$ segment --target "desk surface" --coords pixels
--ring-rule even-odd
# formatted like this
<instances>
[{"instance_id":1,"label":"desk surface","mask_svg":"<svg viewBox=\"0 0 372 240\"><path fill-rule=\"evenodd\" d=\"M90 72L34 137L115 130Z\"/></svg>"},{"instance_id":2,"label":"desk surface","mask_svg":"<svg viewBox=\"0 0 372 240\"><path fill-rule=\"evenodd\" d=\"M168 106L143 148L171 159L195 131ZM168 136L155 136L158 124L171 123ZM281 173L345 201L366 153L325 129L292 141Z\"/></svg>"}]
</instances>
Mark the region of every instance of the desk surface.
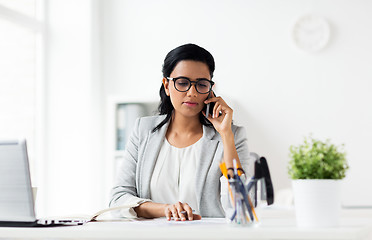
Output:
<instances>
[{"instance_id":1,"label":"desk surface","mask_svg":"<svg viewBox=\"0 0 372 240\"><path fill-rule=\"evenodd\" d=\"M272 210L264 210L260 212L260 224L253 227L237 227L226 223L225 219L217 219L205 218L200 221L181 222L167 221L164 218L151 220L122 221L110 222L92 222L82 226L43 228L0 228L0 239L105 239L371 239L372 227L372 210L343 210L341 222L339 227L331 228L304 229L298 228L297 229L293 211L282 211Z\"/></svg>"}]
</instances>

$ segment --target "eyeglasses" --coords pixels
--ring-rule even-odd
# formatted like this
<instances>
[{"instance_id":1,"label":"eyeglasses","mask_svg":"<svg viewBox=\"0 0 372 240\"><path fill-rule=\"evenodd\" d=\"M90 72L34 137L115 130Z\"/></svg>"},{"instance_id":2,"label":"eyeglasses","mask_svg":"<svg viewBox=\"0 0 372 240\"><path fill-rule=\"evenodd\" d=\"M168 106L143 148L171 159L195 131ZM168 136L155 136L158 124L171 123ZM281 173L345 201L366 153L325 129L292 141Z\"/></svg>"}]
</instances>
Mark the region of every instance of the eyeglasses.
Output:
<instances>
[{"instance_id":1,"label":"eyeglasses","mask_svg":"<svg viewBox=\"0 0 372 240\"><path fill-rule=\"evenodd\" d=\"M192 81L189 79L185 77L179 77L175 78L167 77L168 80L173 80L175 89L180 92L187 92L191 87L193 82L194 84L195 82L195 87L197 92L201 94L205 94L210 92L214 83L213 81L206 79L199 79L196 81Z\"/></svg>"}]
</instances>

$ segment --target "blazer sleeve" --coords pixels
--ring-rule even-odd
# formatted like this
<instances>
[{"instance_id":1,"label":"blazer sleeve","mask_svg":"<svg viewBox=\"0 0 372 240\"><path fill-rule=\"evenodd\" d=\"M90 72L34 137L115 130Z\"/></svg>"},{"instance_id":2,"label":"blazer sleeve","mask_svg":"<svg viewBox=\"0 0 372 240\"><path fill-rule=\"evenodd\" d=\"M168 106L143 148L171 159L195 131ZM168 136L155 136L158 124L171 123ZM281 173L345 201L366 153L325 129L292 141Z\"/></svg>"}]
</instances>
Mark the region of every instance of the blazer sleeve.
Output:
<instances>
[{"instance_id":1,"label":"blazer sleeve","mask_svg":"<svg viewBox=\"0 0 372 240\"><path fill-rule=\"evenodd\" d=\"M234 134L234 137L236 149L243 169L246 172L244 173L248 173L249 161L249 152L248 147L246 130L244 127L238 126Z\"/></svg>"},{"instance_id":2,"label":"blazer sleeve","mask_svg":"<svg viewBox=\"0 0 372 240\"><path fill-rule=\"evenodd\" d=\"M147 199L139 198L137 193L136 184L136 173L138 158L138 152L140 141L140 123L141 119L139 117L135 123L132 133L127 143L124 153L123 158L119 163L117 167L115 175L114 186L111 191L111 199L109 203L110 207L118 207L124 205L134 205L134 207L151 200ZM119 217L138 217L133 209L134 208L128 208L113 213Z\"/></svg>"}]
</instances>

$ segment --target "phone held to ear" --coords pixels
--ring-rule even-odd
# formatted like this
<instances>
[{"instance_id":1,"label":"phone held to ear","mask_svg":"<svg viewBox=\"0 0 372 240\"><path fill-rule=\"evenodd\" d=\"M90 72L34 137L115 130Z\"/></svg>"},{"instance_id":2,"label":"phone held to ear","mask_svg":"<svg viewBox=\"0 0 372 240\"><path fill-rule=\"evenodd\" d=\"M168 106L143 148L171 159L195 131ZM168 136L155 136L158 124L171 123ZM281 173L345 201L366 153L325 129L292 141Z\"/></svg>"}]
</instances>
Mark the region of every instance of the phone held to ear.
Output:
<instances>
[{"instance_id":1,"label":"phone held to ear","mask_svg":"<svg viewBox=\"0 0 372 240\"><path fill-rule=\"evenodd\" d=\"M206 118L210 117L209 116L209 114L213 114L213 111L215 104L216 103L212 102L207 104L206 104L203 109L203 110L206 114ZM215 96L214 92L212 90L209 94L207 99L209 99L211 95L211 93Z\"/></svg>"}]
</instances>

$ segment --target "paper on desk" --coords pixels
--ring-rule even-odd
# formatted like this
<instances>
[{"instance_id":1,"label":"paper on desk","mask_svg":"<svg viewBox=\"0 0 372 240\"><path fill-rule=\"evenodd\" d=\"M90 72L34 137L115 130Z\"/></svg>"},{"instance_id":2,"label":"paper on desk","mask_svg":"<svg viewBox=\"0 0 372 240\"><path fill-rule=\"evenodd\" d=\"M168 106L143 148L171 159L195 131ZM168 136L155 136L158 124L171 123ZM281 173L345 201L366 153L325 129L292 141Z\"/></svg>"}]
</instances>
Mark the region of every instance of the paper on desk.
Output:
<instances>
[{"instance_id":1,"label":"paper on desk","mask_svg":"<svg viewBox=\"0 0 372 240\"><path fill-rule=\"evenodd\" d=\"M159 226L164 225L162 226L177 225L198 225L202 224L204 226L207 224L226 224L226 218L202 218L201 220L185 221L176 221L174 220L168 221L165 217L152 219L132 218L114 218L110 215L105 217L104 214L112 211L130 208L137 206L137 205L125 205L117 207L113 207L101 210L90 216L88 215L73 216L65 217L67 219L84 219L88 222L119 222L117 223L124 222L129 222L132 224L146 225ZM57 217L60 219L62 217Z\"/></svg>"},{"instance_id":2,"label":"paper on desk","mask_svg":"<svg viewBox=\"0 0 372 240\"><path fill-rule=\"evenodd\" d=\"M67 216L62 216L48 217L44 219L68 219L77 220L77 219L86 221L87 222L92 222L97 221L102 222L121 221L119 222L126 221L130 221L137 220L134 218L116 218L111 215L105 215L105 213L107 213L118 210L131 208L137 206L137 204L133 205L134 204L129 205L124 205L116 207L107 208L99 211L92 215L80 214L79 214L72 216L71 215ZM99 219L97 218L100 217Z\"/></svg>"}]
</instances>

